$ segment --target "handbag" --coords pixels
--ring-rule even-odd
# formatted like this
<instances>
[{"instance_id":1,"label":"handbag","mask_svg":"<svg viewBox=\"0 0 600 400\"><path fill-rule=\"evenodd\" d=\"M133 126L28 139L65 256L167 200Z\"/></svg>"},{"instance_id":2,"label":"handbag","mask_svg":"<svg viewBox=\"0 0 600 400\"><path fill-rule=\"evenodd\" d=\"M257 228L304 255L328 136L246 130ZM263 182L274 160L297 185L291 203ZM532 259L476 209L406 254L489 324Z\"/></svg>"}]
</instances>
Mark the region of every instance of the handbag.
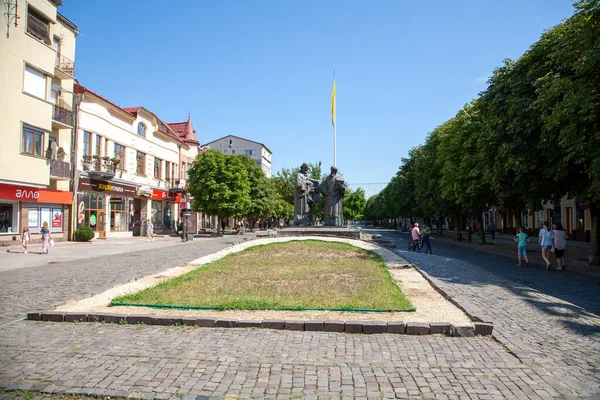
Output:
<instances>
[{"instance_id":1,"label":"handbag","mask_svg":"<svg viewBox=\"0 0 600 400\"><path fill-rule=\"evenodd\" d=\"M53 239L52 240L51 238L49 242L51 247L54 247L55 245L55 243Z\"/></svg>"}]
</instances>

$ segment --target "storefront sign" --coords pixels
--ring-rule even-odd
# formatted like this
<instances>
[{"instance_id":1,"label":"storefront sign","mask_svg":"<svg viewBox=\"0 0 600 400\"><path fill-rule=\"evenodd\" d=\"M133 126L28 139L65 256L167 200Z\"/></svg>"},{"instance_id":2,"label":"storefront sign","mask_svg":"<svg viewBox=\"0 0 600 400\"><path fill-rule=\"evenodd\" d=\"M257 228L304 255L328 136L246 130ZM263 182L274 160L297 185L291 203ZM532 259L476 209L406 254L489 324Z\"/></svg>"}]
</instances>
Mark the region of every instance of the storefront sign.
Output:
<instances>
[{"instance_id":1,"label":"storefront sign","mask_svg":"<svg viewBox=\"0 0 600 400\"><path fill-rule=\"evenodd\" d=\"M62 209L57 208L53 208L52 213L52 227L62 227L62 218L63 214L62 213Z\"/></svg>"},{"instance_id":2,"label":"storefront sign","mask_svg":"<svg viewBox=\"0 0 600 400\"><path fill-rule=\"evenodd\" d=\"M179 193L172 193L165 191L153 189L151 199L154 200L162 200L170 202L180 202L181 200L181 194Z\"/></svg>"},{"instance_id":3,"label":"storefront sign","mask_svg":"<svg viewBox=\"0 0 600 400\"><path fill-rule=\"evenodd\" d=\"M129 197L135 197L136 193L136 189L134 186L112 183L85 178L81 178L79 184L79 191L89 191L107 193L113 195L119 195Z\"/></svg>"},{"instance_id":4,"label":"storefront sign","mask_svg":"<svg viewBox=\"0 0 600 400\"><path fill-rule=\"evenodd\" d=\"M71 204L73 196L72 192L54 190L28 187L3 184L0 184L0 198L4 200L17 200L27 202L53 203L62 204Z\"/></svg>"}]
</instances>

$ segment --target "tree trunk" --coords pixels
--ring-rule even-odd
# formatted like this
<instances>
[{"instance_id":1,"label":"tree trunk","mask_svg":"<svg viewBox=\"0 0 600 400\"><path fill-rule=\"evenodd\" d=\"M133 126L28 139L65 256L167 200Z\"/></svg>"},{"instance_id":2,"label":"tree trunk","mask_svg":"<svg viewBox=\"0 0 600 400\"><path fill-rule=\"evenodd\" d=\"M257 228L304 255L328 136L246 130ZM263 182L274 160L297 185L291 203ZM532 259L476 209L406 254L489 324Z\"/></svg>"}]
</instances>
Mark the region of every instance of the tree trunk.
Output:
<instances>
[{"instance_id":1,"label":"tree trunk","mask_svg":"<svg viewBox=\"0 0 600 400\"><path fill-rule=\"evenodd\" d=\"M590 247L589 251L588 260L589 264L600 265L600 208L600 204L596 203L590 203L591 230L590 234Z\"/></svg>"},{"instance_id":2,"label":"tree trunk","mask_svg":"<svg viewBox=\"0 0 600 400\"><path fill-rule=\"evenodd\" d=\"M515 217L516 223L515 222L516 228L516 232L518 233L521 226L522 226L521 221L521 217L523 209L524 208L519 205L517 205L517 207L515 209L516 219Z\"/></svg>"},{"instance_id":3,"label":"tree trunk","mask_svg":"<svg viewBox=\"0 0 600 400\"><path fill-rule=\"evenodd\" d=\"M455 240L459 240L458 241L462 240L460 231L462 226L463 219L462 215L455 214L454 218L455 222Z\"/></svg>"},{"instance_id":4,"label":"tree trunk","mask_svg":"<svg viewBox=\"0 0 600 400\"><path fill-rule=\"evenodd\" d=\"M477 213L477 219L479 227L478 231L479 241L478 245L486 244L485 231L484 226L483 215L483 211L482 213L481 211Z\"/></svg>"},{"instance_id":5,"label":"tree trunk","mask_svg":"<svg viewBox=\"0 0 600 400\"><path fill-rule=\"evenodd\" d=\"M438 220L438 232L439 236L443 236L443 216L440 216Z\"/></svg>"},{"instance_id":6,"label":"tree trunk","mask_svg":"<svg viewBox=\"0 0 600 400\"><path fill-rule=\"evenodd\" d=\"M219 236L220 236L220 231L222 224L222 220L220 216L217 216L217 224L216 235Z\"/></svg>"}]
</instances>

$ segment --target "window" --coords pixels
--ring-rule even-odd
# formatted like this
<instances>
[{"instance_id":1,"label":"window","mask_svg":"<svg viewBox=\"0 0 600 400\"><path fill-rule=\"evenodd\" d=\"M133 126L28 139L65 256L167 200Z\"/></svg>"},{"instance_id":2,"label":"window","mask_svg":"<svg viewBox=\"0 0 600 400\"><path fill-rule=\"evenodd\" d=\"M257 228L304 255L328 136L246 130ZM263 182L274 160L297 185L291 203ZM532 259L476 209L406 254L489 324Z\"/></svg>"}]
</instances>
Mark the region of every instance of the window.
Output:
<instances>
[{"instance_id":1,"label":"window","mask_svg":"<svg viewBox=\"0 0 600 400\"><path fill-rule=\"evenodd\" d=\"M13 224L17 221L17 211L15 208L15 203L9 202L2 202L0 205L0 233L17 233L17 226Z\"/></svg>"},{"instance_id":2,"label":"window","mask_svg":"<svg viewBox=\"0 0 600 400\"><path fill-rule=\"evenodd\" d=\"M98 135L96 135L95 145L94 154L100 156L101 154L101 147L102 137ZM103 154L106 155L108 154Z\"/></svg>"},{"instance_id":3,"label":"window","mask_svg":"<svg viewBox=\"0 0 600 400\"><path fill-rule=\"evenodd\" d=\"M138 124L137 133L138 135L144 137L146 136L146 128L144 124L140 123Z\"/></svg>"},{"instance_id":4,"label":"window","mask_svg":"<svg viewBox=\"0 0 600 400\"><path fill-rule=\"evenodd\" d=\"M154 178L159 179L161 179L161 160L157 158L154 158Z\"/></svg>"},{"instance_id":5,"label":"window","mask_svg":"<svg viewBox=\"0 0 600 400\"><path fill-rule=\"evenodd\" d=\"M228 154L228 150L224 149L226 150L223 150L224 155L225 154Z\"/></svg>"},{"instance_id":6,"label":"window","mask_svg":"<svg viewBox=\"0 0 600 400\"><path fill-rule=\"evenodd\" d=\"M51 45L49 23L50 23L49 19L44 16L40 13L31 7L28 8L27 27L27 32L38 40L42 41L48 45Z\"/></svg>"},{"instance_id":7,"label":"window","mask_svg":"<svg viewBox=\"0 0 600 400\"><path fill-rule=\"evenodd\" d=\"M83 146L83 155L86 156L91 156L91 132L84 131Z\"/></svg>"},{"instance_id":8,"label":"window","mask_svg":"<svg viewBox=\"0 0 600 400\"><path fill-rule=\"evenodd\" d=\"M125 148L122 144L115 143L114 147L114 151L115 153L114 157L120 160L119 165L121 169L125 169Z\"/></svg>"},{"instance_id":9,"label":"window","mask_svg":"<svg viewBox=\"0 0 600 400\"><path fill-rule=\"evenodd\" d=\"M165 180L168 181L169 181L171 177L169 176L171 175L170 168L170 162L166 161L165 162ZM173 182L172 182L170 183L175 183Z\"/></svg>"},{"instance_id":10,"label":"window","mask_svg":"<svg viewBox=\"0 0 600 400\"><path fill-rule=\"evenodd\" d=\"M136 173L140 175L145 175L145 154L139 151L137 151L136 156Z\"/></svg>"},{"instance_id":11,"label":"window","mask_svg":"<svg viewBox=\"0 0 600 400\"><path fill-rule=\"evenodd\" d=\"M26 65L25 68L23 90L25 92L41 99L46 99L46 75L41 72L30 67Z\"/></svg>"},{"instance_id":12,"label":"window","mask_svg":"<svg viewBox=\"0 0 600 400\"><path fill-rule=\"evenodd\" d=\"M23 125L22 148L22 152L26 154L37 156L43 156L42 148L44 140L44 131L40 129L24 124Z\"/></svg>"},{"instance_id":13,"label":"window","mask_svg":"<svg viewBox=\"0 0 600 400\"><path fill-rule=\"evenodd\" d=\"M244 153L245 155L250 156L256 156L256 150L245 150Z\"/></svg>"},{"instance_id":14,"label":"window","mask_svg":"<svg viewBox=\"0 0 600 400\"><path fill-rule=\"evenodd\" d=\"M129 227L128 228L127 221L127 208L128 200L127 198L115 197L111 196L110 201L110 227L111 231L127 231Z\"/></svg>"},{"instance_id":15,"label":"window","mask_svg":"<svg viewBox=\"0 0 600 400\"><path fill-rule=\"evenodd\" d=\"M235 155L236 154L236 150L233 150L232 148L232 154Z\"/></svg>"}]
</instances>

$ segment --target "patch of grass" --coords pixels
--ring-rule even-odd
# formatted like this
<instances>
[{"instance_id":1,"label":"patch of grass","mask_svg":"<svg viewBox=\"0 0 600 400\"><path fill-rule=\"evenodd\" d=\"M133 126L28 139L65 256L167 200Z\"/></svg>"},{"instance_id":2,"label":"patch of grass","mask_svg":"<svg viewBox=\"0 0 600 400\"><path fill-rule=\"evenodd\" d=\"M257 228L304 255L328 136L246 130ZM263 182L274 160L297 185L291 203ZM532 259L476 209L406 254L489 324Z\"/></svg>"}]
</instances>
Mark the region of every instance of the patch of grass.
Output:
<instances>
[{"instance_id":1,"label":"patch of grass","mask_svg":"<svg viewBox=\"0 0 600 400\"><path fill-rule=\"evenodd\" d=\"M413 311L413 306L393 281L381 258L375 254L344 243L310 240L271 244L252 247L242 252L230 255L186 274L137 293L117 298L114 302L192 307L208 307L218 309L299 309L303 308L396 311Z\"/></svg>"}]
</instances>

